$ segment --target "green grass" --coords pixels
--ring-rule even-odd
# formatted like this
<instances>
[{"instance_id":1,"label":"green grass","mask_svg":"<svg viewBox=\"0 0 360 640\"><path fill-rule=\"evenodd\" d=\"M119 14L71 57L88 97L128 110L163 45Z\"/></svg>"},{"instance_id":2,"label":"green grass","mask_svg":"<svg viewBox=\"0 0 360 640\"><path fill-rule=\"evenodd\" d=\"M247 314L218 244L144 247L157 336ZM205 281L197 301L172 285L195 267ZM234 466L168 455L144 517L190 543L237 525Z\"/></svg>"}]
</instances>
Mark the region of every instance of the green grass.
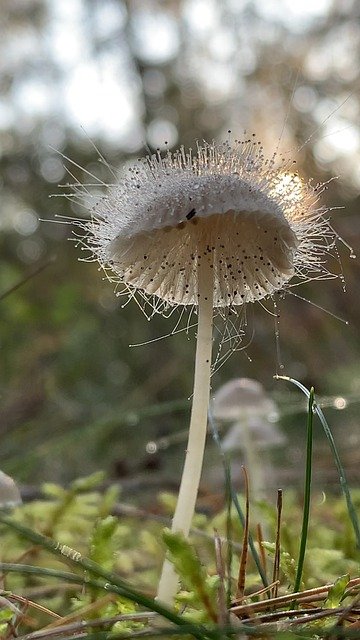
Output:
<instances>
[{"instance_id":1,"label":"green grass","mask_svg":"<svg viewBox=\"0 0 360 640\"><path fill-rule=\"evenodd\" d=\"M121 519L114 516L119 497L116 487L101 491L104 477L98 473L72 483L67 489L54 485L43 486L44 498L21 506L11 515L0 511L3 588L0 612L0 636L10 640L16 631L18 637L28 640L47 638L85 638L174 637L216 640L226 638L360 638L360 630L350 624L359 620L360 576L357 508L360 504L360 491L351 493L328 425L316 402L313 390L308 391L291 379L308 397L303 503L299 505L298 495L292 490L284 490L282 514L270 501L255 506L270 537L260 547L250 515L249 554L245 564L245 597L234 601L245 519L243 509L245 497L236 493L232 483L229 463L221 450L225 479L224 509L211 518L196 514L193 524L194 530L190 542L168 532L162 537L162 525L150 514L145 523L129 516ZM340 476L340 484L344 497L330 496L320 502L311 485L314 462L312 457L313 419L319 417L331 447ZM172 611L153 599L165 544L183 585ZM279 558L278 585L271 585L274 558ZM214 421L210 418L214 438L220 448L220 440ZM264 550L268 558L264 565Z\"/></svg>"}]
</instances>

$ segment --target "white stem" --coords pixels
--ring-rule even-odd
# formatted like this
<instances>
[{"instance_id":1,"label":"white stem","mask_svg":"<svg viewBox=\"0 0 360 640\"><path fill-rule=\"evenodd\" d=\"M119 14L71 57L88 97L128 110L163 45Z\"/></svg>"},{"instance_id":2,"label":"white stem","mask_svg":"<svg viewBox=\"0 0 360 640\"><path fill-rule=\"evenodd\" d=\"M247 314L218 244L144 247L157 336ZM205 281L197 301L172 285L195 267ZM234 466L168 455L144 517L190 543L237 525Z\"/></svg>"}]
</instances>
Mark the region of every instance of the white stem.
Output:
<instances>
[{"instance_id":1,"label":"white stem","mask_svg":"<svg viewBox=\"0 0 360 640\"><path fill-rule=\"evenodd\" d=\"M213 272L206 261L200 261L198 268L198 289L199 293L198 312L198 321L193 398L189 432L186 455L174 518L172 524L172 532L182 531L187 538L195 508L202 467L207 429L207 418L210 388L213 305ZM178 578L171 563L165 558L158 588L157 599L166 605L172 605L178 586Z\"/></svg>"},{"instance_id":2,"label":"white stem","mask_svg":"<svg viewBox=\"0 0 360 640\"><path fill-rule=\"evenodd\" d=\"M244 420L240 421L241 428L243 433L243 438L245 454L245 459L247 470L249 475L250 495L250 504L252 504L252 521L257 523L263 521L261 510L255 503L261 500L264 496L264 490L266 486L265 480L266 474L266 465L263 454L261 454L256 444L251 428L250 420L247 415ZM262 531L266 541L269 537L269 533L267 525L263 523Z\"/></svg>"},{"instance_id":3,"label":"white stem","mask_svg":"<svg viewBox=\"0 0 360 640\"><path fill-rule=\"evenodd\" d=\"M246 417L238 423L242 431L245 454L245 461L249 477L250 491L250 499L255 502L261 499L262 490L264 489L263 475L263 462L260 456L254 441L248 416L244 416Z\"/></svg>"}]
</instances>

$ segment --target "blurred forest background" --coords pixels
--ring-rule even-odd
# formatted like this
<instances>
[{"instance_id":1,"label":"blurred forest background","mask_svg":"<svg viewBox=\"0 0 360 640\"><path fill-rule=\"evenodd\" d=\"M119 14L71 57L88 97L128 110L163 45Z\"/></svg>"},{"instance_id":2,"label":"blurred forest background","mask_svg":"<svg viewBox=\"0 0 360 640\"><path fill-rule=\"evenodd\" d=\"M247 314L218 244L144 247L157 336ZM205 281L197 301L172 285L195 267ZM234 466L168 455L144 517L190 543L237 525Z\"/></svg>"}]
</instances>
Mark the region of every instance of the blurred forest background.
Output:
<instances>
[{"instance_id":1,"label":"blurred forest background","mask_svg":"<svg viewBox=\"0 0 360 640\"><path fill-rule=\"evenodd\" d=\"M225 139L229 128L239 138L245 130L256 133L270 156L276 147L296 160L301 173L318 181L331 180L325 204L338 208L332 213L333 227L359 254L360 152L360 6L358 0L108 0L2 0L0 8L0 162L1 166L0 373L0 469L31 486L46 480L65 482L102 467L112 479L121 478L125 488L141 491L141 482L158 488L176 483L182 464L184 441L150 454L149 442L187 429L195 344L192 331L137 347L128 347L172 332L175 320L158 317L148 322L134 303L123 308L110 283L104 282L95 264L81 262L68 224L53 223L57 216L86 216L86 212L62 197L61 185L73 181L63 165L70 167L78 181L89 182L87 171L112 181L95 148L119 171L131 160L159 147L194 146L195 139ZM353 482L359 481L360 319L359 260L349 260L349 250L338 245L347 290L340 279L312 283L295 291L315 304L288 295L279 302L281 359L285 373L313 386L329 407L328 417L343 448L344 461ZM305 422L304 400L285 383L272 380L277 367L273 318L260 307L249 305L248 314L250 329L244 345L213 377L214 390L229 378L246 376L259 380L280 404L280 427L288 441L281 458L289 482L302 477L300 464ZM317 480L320 485L337 481L331 458L318 435ZM210 441L205 477L212 487L217 483L216 456ZM348 321L348 326L316 305ZM62 153L84 170L63 161ZM335 259L332 268L342 273Z\"/></svg>"}]
</instances>

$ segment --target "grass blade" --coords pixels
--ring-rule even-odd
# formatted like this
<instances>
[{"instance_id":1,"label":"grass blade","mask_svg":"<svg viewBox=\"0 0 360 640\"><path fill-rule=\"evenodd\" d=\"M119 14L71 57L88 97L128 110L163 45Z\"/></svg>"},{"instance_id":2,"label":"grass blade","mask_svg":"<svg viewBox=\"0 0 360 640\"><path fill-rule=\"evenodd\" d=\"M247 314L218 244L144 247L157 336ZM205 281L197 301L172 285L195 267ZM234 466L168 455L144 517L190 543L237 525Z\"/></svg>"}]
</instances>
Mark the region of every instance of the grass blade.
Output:
<instances>
[{"instance_id":1,"label":"grass blade","mask_svg":"<svg viewBox=\"0 0 360 640\"><path fill-rule=\"evenodd\" d=\"M357 548L360 549L360 527L358 518L351 496L345 474L330 428L320 407L319 407L315 401L312 408L319 418L333 454L339 477L341 489L345 498L349 515L355 535ZM309 398L310 393L306 387L296 380L287 376L276 375L274 379L282 379L290 382L296 386Z\"/></svg>"},{"instance_id":2,"label":"grass blade","mask_svg":"<svg viewBox=\"0 0 360 640\"><path fill-rule=\"evenodd\" d=\"M304 563L308 532L311 492L312 468L313 425L314 387L312 387L309 394L308 412L307 421L307 436L306 459L304 497L303 517L299 553L297 568L294 586L294 593L298 592L300 589Z\"/></svg>"},{"instance_id":3,"label":"grass blade","mask_svg":"<svg viewBox=\"0 0 360 640\"><path fill-rule=\"evenodd\" d=\"M272 590L272 597L277 597L278 593L279 577L280 566L281 550L281 528L282 506L282 490L278 488L277 499L277 520L276 527L275 548L274 561L272 583L273 581L274 586Z\"/></svg>"}]
</instances>

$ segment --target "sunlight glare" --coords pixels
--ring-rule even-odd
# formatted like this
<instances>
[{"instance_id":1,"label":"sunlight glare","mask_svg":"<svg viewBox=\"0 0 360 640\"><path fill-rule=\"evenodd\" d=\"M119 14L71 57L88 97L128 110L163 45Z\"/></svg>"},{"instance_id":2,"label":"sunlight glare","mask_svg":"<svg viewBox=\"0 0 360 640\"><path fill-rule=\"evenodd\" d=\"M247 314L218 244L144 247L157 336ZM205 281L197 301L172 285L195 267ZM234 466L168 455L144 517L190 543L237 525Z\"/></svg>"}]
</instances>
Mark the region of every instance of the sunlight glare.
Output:
<instances>
[{"instance_id":1,"label":"sunlight glare","mask_svg":"<svg viewBox=\"0 0 360 640\"><path fill-rule=\"evenodd\" d=\"M303 198L303 184L301 179L296 173L284 172L279 175L279 179L273 191L277 194L281 195L285 200L291 198L292 202L295 199L299 201Z\"/></svg>"}]
</instances>

